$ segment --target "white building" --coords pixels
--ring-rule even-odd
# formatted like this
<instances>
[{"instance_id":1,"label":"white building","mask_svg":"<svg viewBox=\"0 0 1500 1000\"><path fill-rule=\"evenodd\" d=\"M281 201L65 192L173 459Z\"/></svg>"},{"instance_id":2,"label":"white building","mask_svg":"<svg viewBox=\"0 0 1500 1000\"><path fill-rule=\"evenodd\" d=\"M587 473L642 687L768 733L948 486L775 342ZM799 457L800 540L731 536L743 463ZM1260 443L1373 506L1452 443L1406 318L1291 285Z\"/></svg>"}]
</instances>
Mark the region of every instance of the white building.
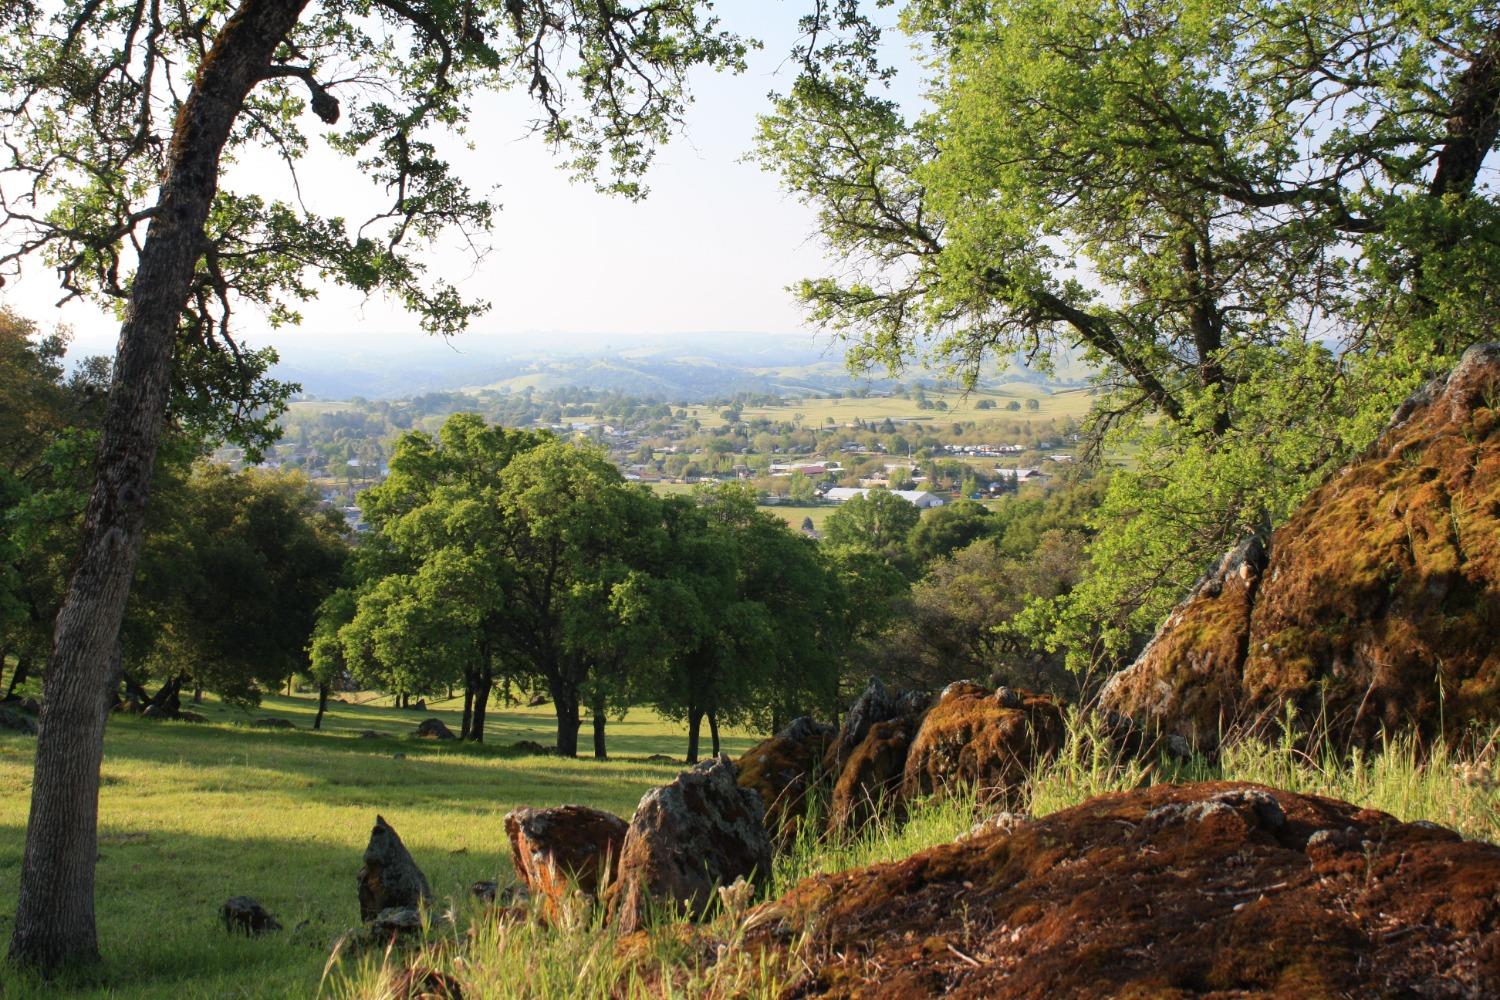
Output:
<instances>
[{"instance_id":1,"label":"white building","mask_svg":"<svg viewBox=\"0 0 1500 1000\"><path fill-rule=\"evenodd\" d=\"M912 490L893 490L888 491L915 505L921 510L944 505L946 500L928 491ZM856 496L863 496L871 491L867 488L834 487L826 492L825 499L838 503L842 503Z\"/></svg>"}]
</instances>

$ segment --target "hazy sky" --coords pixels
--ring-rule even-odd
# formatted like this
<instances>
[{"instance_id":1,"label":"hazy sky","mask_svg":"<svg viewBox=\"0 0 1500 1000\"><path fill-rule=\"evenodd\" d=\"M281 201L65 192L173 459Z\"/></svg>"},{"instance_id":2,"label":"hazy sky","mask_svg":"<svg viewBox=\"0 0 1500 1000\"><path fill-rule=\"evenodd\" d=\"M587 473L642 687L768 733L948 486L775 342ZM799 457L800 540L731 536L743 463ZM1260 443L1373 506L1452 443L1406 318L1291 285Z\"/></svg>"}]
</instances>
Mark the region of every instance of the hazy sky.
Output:
<instances>
[{"instance_id":1,"label":"hazy sky","mask_svg":"<svg viewBox=\"0 0 1500 1000\"><path fill-rule=\"evenodd\" d=\"M785 333L807 329L799 307L784 288L796 279L820 272L821 258L809 211L779 190L775 178L742 159L750 147L757 114L765 110L767 93L788 88L795 68L785 58L795 39L795 22L811 0L721 0L717 7L727 28L764 39L765 49L751 54L749 70L738 76L697 74L686 134L661 151L649 178L652 195L641 204L597 194L586 184L572 183L546 145L525 133L531 110L523 94L485 97L471 131L472 150L452 149L461 174L476 189L498 184L494 197L503 205L492 234L493 252L477 266L453 246L427 248L433 273L442 273L469 295L489 299L494 307L463 337L476 348L545 341L544 333L671 334L698 331L761 331ZM302 328L271 332L258 314L242 312L238 327L252 344L274 343L289 360L308 348L321 353L349 346L408 350L424 341L413 322L391 303L330 289L304 307ZM60 319L75 328L75 352L112 353L118 327L112 319L86 304L52 307L59 295L51 270L34 263L3 293L10 305L47 326ZM302 170L303 196L314 211L363 219L376 195L351 182L352 166L318 152ZM230 182L275 175L274 161L239 164Z\"/></svg>"}]
</instances>

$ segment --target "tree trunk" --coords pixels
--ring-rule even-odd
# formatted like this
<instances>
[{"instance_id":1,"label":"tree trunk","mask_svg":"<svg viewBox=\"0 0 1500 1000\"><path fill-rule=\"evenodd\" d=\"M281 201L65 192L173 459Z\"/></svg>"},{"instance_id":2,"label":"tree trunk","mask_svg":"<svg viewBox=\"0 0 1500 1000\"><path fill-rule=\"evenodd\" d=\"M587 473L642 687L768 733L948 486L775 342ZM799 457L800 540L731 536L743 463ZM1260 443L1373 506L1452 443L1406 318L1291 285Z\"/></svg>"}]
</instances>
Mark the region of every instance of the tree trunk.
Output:
<instances>
[{"instance_id":1,"label":"tree trunk","mask_svg":"<svg viewBox=\"0 0 1500 1000\"><path fill-rule=\"evenodd\" d=\"M157 202L139 257L121 330L96 465L96 480L83 518L81 551L55 624L51 661L46 673L20 887L9 953L14 962L47 970L99 959L94 903L99 775L105 724L119 669L118 635L141 544L148 491L168 399L176 332L202 248L205 222L216 192L221 153L246 97L268 67L276 49L299 19L308 0L245 0L219 32L178 115Z\"/></svg>"},{"instance_id":2,"label":"tree trunk","mask_svg":"<svg viewBox=\"0 0 1500 1000\"><path fill-rule=\"evenodd\" d=\"M557 723L556 748L559 755L566 757L577 757L577 736L581 720L576 687L561 681L556 681L551 685Z\"/></svg>"},{"instance_id":3,"label":"tree trunk","mask_svg":"<svg viewBox=\"0 0 1500 1000\"><path fill-rule=\"evenodd\" d=\"M687 763L692 764L697 763L699 756L700 727L704 711L695 707L690 709L688 714L689 728L689 737L687 759Z\"/></svg>"},{"instance_id":4,"label":"tree trunk","mask_svg":"<svg viewBox=\"0 0 1500 1000\"><path fill-rule=\"evenodd\" d=\"M492 682L492 672L487 669L481 674L473 696L473 705L469 736L470 740L474 742L483 742L488 700L491 694Z\"/></svg>"},{"instance_id":5,"label":"tree trunk","mask_svg":"<svg viewBox=\"0 0 1500 1000\"><path fill-rule=\"evenodd\" d=\"M592 718L594 756L596 760L607 760L606 737L606 731L607 717L603 698L596 698L591 708Z\"/></svg>"},{"instance_id":6,"label":"tree trunk","mask_svg":"<svg viewBox=\"0 0 1500 1000\"><path fill-rule=\"evenodd\" d=\"M184 680L183 675L176 675L168 679L159 690L156 695L152 697L146 708L156 710L153 714L158 717L164 717L175 718L180 712L180 690Z\"/></svg>"},{"instance_id":7,"label":"tree trunk","mask_svg":"<svg viewBox=\"0 0 1500 1000\"><path fill-rule=\"evenodd\" d=\"M709 711L707 714L710 730L713 756L717 757L720 753L720 736L716 712Z\"/></svg>"},{"instance_id":8,"label":"tree trunk","mask_svg":"<svg viewBox=\"0 0 1500 1000\"><path fill-rule=\"evenodd\" d=\"M464 701L461 725L460 740L467 740L470 735L474 697L474 683L472 673L465 671Z\"/></svg>"},{"instance_id":9,"label":"tree trunk","mask_svg":"<svg viewBox=\"0 0 1500 1000\"><path fill-rule=\"evenodd\" d=\"M329 694L329 685L327 682L319 683L319 695L318 708L312 728L315 730L320 730L322 721L326 710Z\"/></svg>"},{"instance_id":10,"label":"tree trunk","mask_svg":"<svg viewBox=\"0 0 1500 1000\"><path fill-rule=\"evenodd\" d=\"M195 685L193 699L194 705L201 705L203 701L204 690L201 685ZM324 702L326 702L326 685L323 685L324 690L321 694Z\"/></svg>"},{"instance_id":11,"label":"tree trunk","mask_svg":"<svg viewBox=\"0 0 1500 1000\"><path fill-rule=\"evenodd\" d=\"M18 685L25 682L29 673L32 658L30 653L20 653L17 658L17 662L12 674L5 698L9 698L15 695Z\"/></svg>"}]
</instances>

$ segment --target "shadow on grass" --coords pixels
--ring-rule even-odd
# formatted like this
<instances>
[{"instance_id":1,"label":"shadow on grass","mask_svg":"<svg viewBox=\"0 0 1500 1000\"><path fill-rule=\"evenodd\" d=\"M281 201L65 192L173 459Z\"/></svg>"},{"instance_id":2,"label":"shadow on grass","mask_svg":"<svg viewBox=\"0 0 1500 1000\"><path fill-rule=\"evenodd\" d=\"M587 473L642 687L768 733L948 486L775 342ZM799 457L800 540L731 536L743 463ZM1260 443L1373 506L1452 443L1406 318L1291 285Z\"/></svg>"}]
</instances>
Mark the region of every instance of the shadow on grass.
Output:
<instances>
[{"instance_id":1,"label":"shadow on grass","mask_svg":"<svg viewBox=\"0 0 1500 1000\"><path fill-rule=\"evenodd\" d=\"M1 965L0 996L201 997L312 997L335 937L359 922L355 879L368 826L345 832L350 844L263 835L225 837L153 832L106 833L101 842L96 905L104 963L45 983ZM414 847L415 858L428 876L442 908L468 905L469 887L476 880L511 877L508 849L500 839L494 850L453 853ZM237 894L253 895L279 919L285 930L257 938L226 934L217 917L223 900ZM0 843L16 847L0 854L0 932L8 941L13 919L22 827L0 825Z\"/></svg>"}]
</instances>

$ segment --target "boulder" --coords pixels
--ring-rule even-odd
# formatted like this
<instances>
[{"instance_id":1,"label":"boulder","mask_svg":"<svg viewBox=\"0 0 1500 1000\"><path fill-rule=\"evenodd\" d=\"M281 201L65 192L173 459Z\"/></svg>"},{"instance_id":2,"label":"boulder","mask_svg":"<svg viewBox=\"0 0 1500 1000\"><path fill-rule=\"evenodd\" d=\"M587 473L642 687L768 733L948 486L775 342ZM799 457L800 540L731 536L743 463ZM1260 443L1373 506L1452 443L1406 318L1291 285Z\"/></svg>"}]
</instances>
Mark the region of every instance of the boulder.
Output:
<instances>
[{"instance_id":1,"label":"boulder","mask_svg":"<svg viewBox=\"0 0 1500 1000\"><path fill-rule=\"evenodd\" d=\"M515 742L510 745L510 749L523 754L532 755L548 755L553 753L553 749L531 740L521 740Z\"/></svg>"},{"instance_id":2,"label":"boulder","mask_svg":"<svg viewBox=\"0 0 1500 1000\"><path fill-rule=\"evenodd\" d=\"M414 736L421 739L452 740L456 738L455 734L450 730L442 720L435 717L431 717L422 721L415 730Z\"/></svg>"},{"instance_id":3,"label":"boulder","mask_svg":"<svg viewBox=\"0 0 1500 1000\"><path fill-rule=\"evenodd\" d=\"M642 798L630 822L622 848L617 880L611 892L611 916L623 935L641 929L653 907L682 911L695 918L704 917L716 900L715 890L742 877L759 886L770 877L772 846L764 824L764 810L758 793L738 786L735 765L725 754L699 763L667 785L649 791Z\"/></svg>"},{"instance_id":4,"label":"boulder","mask_svg":"<svg viewBox=\"0 0 1500 1000\"><path fill-rule=\"evenodd\" d=\"M1389 815L1338 801L1234 783L1157 786L1101 797L1039 819L1003 823L897 862L812 878L746 916L744 946L774 960L794 942L800 976L781 995L803 997L989 998L1163 996L1285 997L1360 996L1491 997L1500 971L1500 846L1471 842L1432 824L1399 822Z\"/></svg>"},{"instance_id":5,"label":"boulder","mask_svg":"<svg viewBox=\"0 0 1500 1000\"><path fill-rule=\"evenodd\" d=\"M1274 728L1292 707L1301 731L1316 729L1345 745L1373 747L1392 731L1409 730L1423 740L1461 737L1472 724L1500 720L1500 538L1500 344L1471 347L1454 370L1405 402L1372 448L1313 493L1271 537L1260 552L1252 541L1229 555L1172 614L1138 660L1107 683L1102 704L1147 728L1183 738L1199 749L1213 749L1222 734Z\"/></svg>"},{"instance_id":6,"label":"boulder","mask_svg":"<svg viewBox=\"0 0 1500 1000\"><path fill-rule=\"evenodd\" d=\"M737 765L739 786L757 791L765 808L765 822L782 844L793 842L800 821L806 811L808 790L814 785L821 770L823 758L837 733L832 726L816 722L807 716L795 720L774 736L756 745L740 758Z\"/></svg>"},{"instance_id":7,"label":"boulder","mask_svg":"<svg viewBox=\"0 0 1500 1000\"><path fill-rule=\"evenodd\" d=\"M257 936L261 934L282 929L282 925L252 897L244 896L234 896L223 902L220 911L220 918L227 933L241 932L249 936Z\"/></svg>"},{"instance_id":8,"label":"boulder","mask_svg":"<svg viewBox=\"0 0 1500 1000\"><path fill-rule=\"evenodd\" d=\"M289 720L277 717L264 717L253 720L252 725L259 728L280 729L296 729L295 724Z\"/></svg>"},{"instance_id":9,"label":"boulder","mask_svg":"<svg viewBox=\"0 0 1500 1000\"><path fill-rule=\"evenodd\" d=\"M1066 738L1066 720L1062 706L1052 698L1003 687L993 691L969 682L957 682L944 689L935 705L925 715L906 756L900 792L903 801L940 793L953 786L973 786L981 803L1009 802L1038 763L1061 748Z\"/></svg>"},{"instance_id":10,"label":"boulder","mask_svg":"<svg viewBox=\"0 0 1500 1000\"><path fill-rule=\"evenodd\" d=\"M358 891L361 919L368 922L390 909L418 908L431 906L433 897L428 881L407 850L396 831L378 814L363 859L363 866L358 875Z\"/></svg>"},{"instance_id":11,"label":"boulder","mask_svg":"<svg viewBox=\"0 0 1500 1000\"><path fill-rule=\"evenodd\" d=\"M892 693L877 677L872 677L866 688L852 704L836 737L830 746L824 761L824 771L830 775L838 775L842 770L844 763L869 733L870 728L878 723L900 718L919 718L932 701L929 692L904 690Z\"/></svg>"},{"instance_id":12,"label":"boulder","mask_svg":"<svg viewBox=\"0 0 1500 1000\"><path fill-rule=\"evenodd\" d=\"M857 831L878 815L899 815L900 790L909 750L919 722L917 718L907 717L875 723L847 759L834 785L829 805L828 825L831 832L840 833Z\"/></svg>"},{"instance_id":13,"label":"boulder","mask_svg":"<svg viewBox=\"0 0 1500 1000\"><path fill-rule=\"evenodd\" d=\"M208 722L206 717L200 714L189 711L179 711L176 717L177 721L200 724Z\"/></svg>"},{"instance_id":14,"label":"boulder","mask_svg":"<svg viewBox=\"0 0 1500 1000\"><path fill-rule=\"evenodd\" d=\"M505 815L504 824L511 845L513 862L517 875L531 896L540 899L549 916L557 916L574 887L592 899L614 881L627 829L626 821L607 812L580 805L565 805L546 809L517 808Z\"/></svg>"}]
</instances>

